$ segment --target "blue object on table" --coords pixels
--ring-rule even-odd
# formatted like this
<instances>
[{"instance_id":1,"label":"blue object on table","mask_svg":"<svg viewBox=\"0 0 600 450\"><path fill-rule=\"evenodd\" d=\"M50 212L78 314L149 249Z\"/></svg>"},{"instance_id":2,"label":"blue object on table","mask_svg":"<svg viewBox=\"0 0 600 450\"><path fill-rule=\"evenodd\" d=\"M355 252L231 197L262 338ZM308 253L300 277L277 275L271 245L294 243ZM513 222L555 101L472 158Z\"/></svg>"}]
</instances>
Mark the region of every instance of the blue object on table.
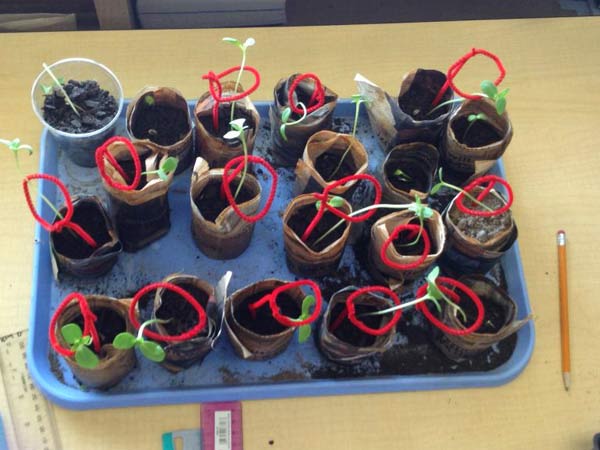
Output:
<instances>
[{"instance_id":1,"label":"blue object on table","mask_svg":"<svg viewBox=\"0 0 600 450\"><path fill-rule=\"evenodd\" d=\"M2 418L0 415L0 450L9 450L4 431L3 420L2 422Z\"/></svg>"},{"instance_id":2,"label":"blue object on table","mask_svg":"<svg viewBox=\"0 0 600 450\"><path fill-rule=\"evenodd\" d=\"M594 436L593 444L594 444L593 450L600 450L600 433L599 433Z\"/></svg>"}]
</instances>

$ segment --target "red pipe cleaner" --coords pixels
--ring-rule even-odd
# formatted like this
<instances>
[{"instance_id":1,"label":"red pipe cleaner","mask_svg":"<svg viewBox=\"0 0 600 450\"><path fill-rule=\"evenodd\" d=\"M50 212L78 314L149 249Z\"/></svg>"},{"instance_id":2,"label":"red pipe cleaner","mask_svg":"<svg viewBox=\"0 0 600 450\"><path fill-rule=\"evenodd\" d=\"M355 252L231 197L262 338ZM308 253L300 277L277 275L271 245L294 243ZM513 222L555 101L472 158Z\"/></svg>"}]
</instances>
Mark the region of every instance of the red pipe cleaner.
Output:
<instances>
[{"instance_id":1,"label":"red pipe cleaner","mask_svg":"<svg viewBox=\"0 0 600 450\"><path fill-rule=\"evenodd\" d=\"M401 224L396 227L383 244L380 250L380 257L385 264L390 267L397 270L406 271L416 269L419 265L423 263L429 254L431 246L431 242L426 230L419 225L413 224ZM417 260L411 263L405 264L400 264L390 260L386 253L388 248L402 231L412 231L414 236L417 233L421 230L421 237L423 240L424 247L423 252Z\"/></svg>"},{"instance_id":2,"label":"red pipe cleaner","mask_svg":"<svg viewBox=\"0 0 600 450\"><path fill-rule=\"evenodd\" d=\"M80 293L74 292L66 296L56 310L51 319L49 327L49 340L52 347L56 352L66 357L72 357L76 354L73 350L62 347L59 343L55 332L57 321L68 305L74 300L78 301L81 312L84 322L83 336L91 336L95 353L100 353L101 347L99 337L94 324L97 318L90 309L86 298Z\"/></svg>"},{"instance_id":3,"label":"red pipe cleaner","mask_svg":"<svg viewBox=\"0 0 600 450\"><path fill-rule=\"evenodd\" d=\"M110 187L123 191L131 191L136 189L140 183L142 170L140 158L134 146L130 140L124 137L116 136L109 139L96 150L95 156L97 167L102 178ZM125 144L133 160L135 173L133 181L129 185L118 183L108 176L104 162L105 156L108 161L123 178L127 182L127 177L124 170L109 151L107 147L116 142L120 142Z\"/></svg>"},{"instance_id":4,"label":"red pipe cleaner","mask_svg":"<svg viewBox=\"0 0 600 450\"><path fill-rule=\"evenodd\" d=\"M72 221L72 217L74 213L74 209L72 201L67 189L63 183L56 177L48 174L30 174L25 177L22 184L26 202L35 220L46 230L50 232L56 232L60 233L65 227L71 229L91 247L95 248L99 246L94 239L80 226ZM61 192L65 200L66 213L63 218L51 224L42 218L35 209L29 190L28 182L35 179L43 179L54 183Z\"/></svg>"},{"instance_id":5,"label":"red pipe cleaner","mask_svg":"<svg viewBox=\"0 0 600 450\"><path fill-rule=\"evenodd\" d=\"M368 326L356 317L356 311L354 301L360 296L367 293L374 292L382 293L390 297L395 305L400 305L400 301L395 292L388 288L383 286L366 286L354 292L347 298L346 303L347 317L352 324L365 333L374 336L380 336L385 334L393 328L401 317L402 311L401 309L394 311L392 319L387 324L380 328L376 329Z\"/></svg>"},{"instance_id":6,"label":"red pipe cleaner","mask_svg":"<svg viewBox=\"0 0 600 450\"><path fill-rule=\"evenodd\" d=\"M313 79L315 86L308 105L306 105L307 110L307 114L311 113L324 105L325 99L325 91L319 78L314 73L304 73L296 77L290 86L288 93L288 102L291 109L294 113L302 115L303 114L303 110L299 108L294 102L293 95L300 82L305 79Z\"/></svg>"},{"instance_id":7,"label":"red pipe cleaner","mask_svg":"<svg viewBox=\"0 0 600 450\"><path fill-rule=\"evenodd\" d=\"M447 287L440 284L443 283L457 289L465 294L475 304L477 311L477 318L473 324L469 327L464 329L456 329L448 326L434 316L429 309L425 301L417 304L416 308L423 313L428 320L437 328L446 333L459 336L469 334L477 330L483 322L484 316L484 307L479 297L469 288L464 284L448 277L438 277L436 281L436 286L446 295L450 297L453 302L458 303L460 299L459 295L455 292ZM417 290L416 297L423 297L427 291L427 285L423 285Z\"/></svg>"},{"instance_id":8,"label":"red pipe cleaner","mask_svg":"<svg viewBox=\"0 0 600 450\"><path fill-rule=\"evenodd\" d=\"M271 188L264 208L258 213L253 216L249 216L242 212L236 202L231 190L230 184L243 169L245 162L246 156L242 155L230 160L225 166L223 170L222 183L222 191L235 212L241 219L247 222L254 223L262 219L268 212L271 206L275 196L278 178L277 173L269 163L262 158L252 155L247 156L247 161L259 164L266 168L272 178ZM230 174L227 172L233 170ZM233 168L236 164L238 165Z\"/></svg>"},{"instance_id":9,"label":"red pipe cleaner","mask_svg":"<svg viewBox=\"0 0 600 450\"><path fill-rule=\"evenodd\" d=\"M375 199L373 205L379 204L382 196L382 191L380 183L373 176L366 174L356 174L342 178L331 183L326 186L322 193L313 193L313 196L322 203L317 213L309 224L301 237L302 241L306 242L309 237L323 216L326 210L343 219L352 223L357 223L369 219L376 211L374 209L358 216L352 217L348 215L328 204L329 192L339 186L353 180L366 180L372 183L375 189Z\"/></svg>"},{"instance_id":10,"label":"red pipe cleaner","mask_svg":"<svg viewBox=\"0 0 600 450\"><path fill-rule=\"evenodd\" d=\"M458 209L463 213L475 216L488 217L500 215L508 210L511 206L514 199L514 195L511 187L507 181L502 178L495 175L486 175L476 179L466 186L464 190L469 194L474 189L487 182L488 183L481 193L478 194L477 199L479 201L486 197L496 183L503 185L506 189L508 196L508 198L505 205L496 210L490 211L484 211L471 209L464 206L464 201L466 197L462 191L457 195L455 203Z\"/></svg>"},{"instance_id":11,"label":"red pipe cleaner","mask_svg":"<svg viewBox=\"0 0 600 450\"><path fill-rule=\"evenodd\" d=\"M132 299L129 309L129 317L130 321L137 330L142 326L137 319L135 312L135 307L142 297L151 291L161 288L175 292L179 295L197 311L199 320L195 326L186 332L173 336L164 336L145 328L143 333L145 336L157 341L166 342L184 341L192 338L202 331L206 324L207 318L204 309L189 292L174 284L162 282L156 282L148 285L139 290Z\"/></svg>"},{"instance_id":12,"label":"red pipe cleaner","mask_svg":"<svg viewBox=\"0 0 600 450\"><path fill-rule=\"evenodd\" d=\"M238 94L222 98L222 86L219 80L220 79L232 73L241 69L241 66L234 66L218 74L210 71L201 78L209 81L209 91L215 103L212 109L213 127L216 134L219 127L218 112L219 104L225 102L233 102L241 99L253 93L260 86L260 74L256 69L250 66L244 66L243 70L253 74L256 82L248 89Z\"/></svg>"},{"instance_id":13,"label":"red pipe cleaner","mask_svg":"<svg viewBox=\"0 0 600 450\"><path fill-rule=\"evenodd\" d=\"M482 96L468 94L458 89L454 83L454 79L459 72L464 66L468 60L479 54L486 56L494 61L500 73L499 77L493 82L497 86L500 84L506 75L506 71L500 58L496 55L484 49L480 49L472 48L472 50L460 58L449 67L447 74L447 78L445 83L438 92L432 103L434 107L438 104L449 87L450 87L460 96L464 98L474 100L479 98Z\"/></svg>"}]
</instances>

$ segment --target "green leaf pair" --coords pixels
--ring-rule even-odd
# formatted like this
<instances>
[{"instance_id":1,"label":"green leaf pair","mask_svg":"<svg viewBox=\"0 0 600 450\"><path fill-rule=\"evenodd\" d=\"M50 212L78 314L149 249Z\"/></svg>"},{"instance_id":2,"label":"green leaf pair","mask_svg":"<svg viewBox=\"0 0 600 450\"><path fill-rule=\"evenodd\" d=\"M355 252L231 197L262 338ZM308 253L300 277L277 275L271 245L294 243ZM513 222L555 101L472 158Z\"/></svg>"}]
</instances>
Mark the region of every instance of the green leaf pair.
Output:
<instances>
[{"instance_id":1,"label":"green leaf pair","mask_svg":"<svg viewBox=\"0 0 600 450\"><path fill-rule=\"evenodd\" d=\"M404 182L408 182L412 181L412 177L400 169L396 169L393 174L394 176L398 178L402 181Z\"/></svg>"},{"instance_id":2,"label":"green leaf pair","mask_svg":"<svg viewBox=\"0 0 600 450\"><path fill-rule=\"evenodd\" d=\"M485 120L487 119L487 115L483 113L479 113L477 114L469 114L467 118L468 122L471 123L472 123L478 120Z\"/></svg>"},{"instance_id":3,"label":"green leaf pair","mask_svg":"<svg viewBox=\"0 0 600 450\"><path fill-rule=\"evenodd\" d=\"M243 52L249 47L255 45L256 42L254 38L250 37L246 39L247 40L243 43L235 38L227 37L225 37L221 39L225 42L235 45L240 48Z\"/></svg>"},{"instance_id":4,"label":"green leaf pair","mask_svg":"<svg viewBox=\"0 0 600 450\"><path fill-rule=\"evenodd\" d=\"M316 299L313 295L309 295L304 298L302 303L301 310L301 315L295 321L301 321L305 320L310 317L310 308L316 303ZM311 335L311 324L299 326L298 335L298 339L299 343L304 343Z\"/></svg>"},{"instance_id":5,"label":"green leaf pair","mask_svg":"<svg viewBox=\"0 0 600 450\"><path fill-rule=\"evenodd\" d=\"M337 196L333 196L328 200L327 204L333 207L334 208L339 208L343 206L344 204L344 199L341 197ZM316 209L319 210L321 207L322 203L319 199L315 204Z\"/></svg>"},{"instance_id":6,"label":"green leaf pair","mask_svg":"<svg viewBox=\"0 0 600 450\"><path fill-rule=\"evenodd\" d=\"M45 95L51 95L53 91L53 86L51 85L46 85L42 83L40 83L40 87ZM61 86L65 84L64 79L63 77L58 77L57 79L59 83Z\"/></svg>"},{"instance_id":7,"label":"green leaf pair","mask_svg":"<svg viewBox=\"0 0 600 450\"><path fill-rule=\"evenodd\" d=\"M61 329L61 334L69 346L71 350L75 352L75 361L82 367L88 369L94 369L99 363L99 358L89 347L92 342L92 336L84 336L80 327L74 323L64 325Z\"/></svg>"},{"instance_id":8,"label":"green leaf pair","mask_svg":"<svg viewBox=\"0 0 600 450\"><path fill-rule=\"evenodd\" d=\"M150 360L156 362L162 362L165 358L165 353L162 347L156 342L146 340L141 337L137 337L128 332L121 332L113 339L113 346L120 350L127 350L137 346L145 357Z\"/></svg>"},{"instance_id":9,"label":"green leaf pair","mask_svg":"<svg viewBox=\"0 0 600 450\"><path fill-rule=\"evenodd\" d=\"M420 198L417 196L415 196L415 202L410 205L407 209L415 214L419 218L421 222L425 219L431 218L433 215L433 210L426 205L422 203Z\"/></svg>"},{"instance_id":10,"label":"green leaf pair","mask_svg":"<svg viewBox=\"0 0 600 450\"><path fill-rule=\"evenodd\" d=\"M492 81L488 80L483 80L480 85L482 92L488 97L495 102L496 110L499 115L503 114L506 108L506 96L509 92L509 88L503 90L499 92L497 87Z\"/></svg>"},{"instance_id":11,"label":"green leaf pair","mask_svg":"<svg viewBox=\"0 0 600 450\"><path fill-rule=\"evenodd\" d=\"M164 181L167 181L170 174L176 170L178 163L178 159L175 157L167 157L160 166L158 170L155 170L142 172L143 175L157 174L160 179Z\"/></svg>"}]
</instances>

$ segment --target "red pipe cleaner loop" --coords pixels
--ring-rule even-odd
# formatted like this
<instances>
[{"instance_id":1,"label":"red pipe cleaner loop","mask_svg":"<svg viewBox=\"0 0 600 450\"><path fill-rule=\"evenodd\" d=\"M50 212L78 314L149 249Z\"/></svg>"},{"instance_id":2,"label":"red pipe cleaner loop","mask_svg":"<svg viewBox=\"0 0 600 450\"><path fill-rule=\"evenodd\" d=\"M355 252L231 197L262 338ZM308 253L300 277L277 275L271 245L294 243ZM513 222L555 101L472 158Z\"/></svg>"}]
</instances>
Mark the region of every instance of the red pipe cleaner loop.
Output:
<instances>
[{"instance_id":1,"label":"red pipe cleaner loop","mask_svg":"<svg viewBox=\"0 0 600 450\"><path fill-rule=\"evenodd\" d=\"M294 113L301 115L305 112L297 106L293 99L294 93L300 82L306 79L312 79L314 82L314 89L310 99L306 108L307 114L311 113L324 105L325 99L325 91L320 80L316 74L310 73L304 73L296 77L290 86L288 93L288 100L289 106Z\"/></svg>"},{"instance_id":2,"label":"red pipe cleaner loop","mask_svg":"<svg viewBox=\"0 0 600 450\"><path fill-rule=\"evenodd\" d=\"M498 209L493 211L481 210L477 210L468 208L463 204L466 197L462 191L456 196L455 204L460 211L466 214L483 217L490 217L499 215L507 211L511 206L514 199L514 195L511 187L507 181L502 178L495 175L486 175L476 179L464 188L467 193L471 193L476 188L488 182L487 186L483 190L477 197L477 201L482 201L491 190L496 183L500 184L505 187L508 197L505 205Z\"/></svg>"},{"instance_id":3,"label":"red pipe cleaner loop","mask_svg":"<svg viewBox=\"0 0 600 450\"><path fill-rule=\"evenodd\" d=\"M222 95L222 86L219 80L224 77L232 73L241 69L241 66L234 66L218 74L210 71L201 78L209 81L209 91L215 103L212 110L213 126L215 133L217 132L219 127L218 112L219 104L225 102L233 102L241 99L253 93L260 86L260 74L256 69L250 66L244 66L243 71L248 71L254 76L255 80L253 85L248 89L239 93L223 98Z\"/></svg>"},{"instance_id":4,"label":"red pipe cleaner loop","mask_svg":"<svg viewBox=\"0 0 600 450\"><path fill-rule=\"evenodd\" d=\"M145 336L157 341L166 342L184 341L192 338L202 331L206 324L207 318L205 310L201 305L191 294L180 287L171 283L157 282L148 285L139 290L132 299L129 309L129 317L130 321L137 330L142 326L137 319L135 312L135 307L141 298L152 291L160 288L172 291L179 295L195 309L198 314L198 323L192 328L186 332L173 336L164 336L145 328L143 333Z\"/></svg>"},{"instance_id":5,"label":"red pipe cleaner loop","mask_svg":"<svg viewBox=\"0 0 600 450\"><path fill-rule=\"evenodd\" d=\"M109 139L96 150L95 158L99 173L103 180L111 187L123 191L131 191L136 189L140 183L142 170L140 158L132 142L126 137L116 136ZM106 172L104 159L105 157L108 161L126 181L128 178L120 165L109 151L107 147L116 142L120 142L125 144L133 160L135 173L133 181L129 184L123 184L115 182Z\"/></svg>"},{"instance_id":6,"label":"red pipe cleaner loop","mask_svg":"<svg viewBox=\"0 0 600 450\"><path fill-rule=\"evenodd\" d=\"M74 211L72 200L66 187L57 177L46 174L30 174L25 177L22 184L26 202L35 220L47 231L60 233L65 228L70 228L92 248L98 247L96 241L84 230L77 224L72 222ZM35 208L31 196L29 189L29 180L42 179L54 183L61 192L65 200L66 213L64 214L63 218L51 224L42 218Z\"/></svg>"},{"instance_id":7,"label":"red pipe cleaner loop","mask_svg":"<svg viewBox=\"0 0 600 450\"><path fill-rule=\"evenodd\" d=\"M454 83L454 79L464 66L468 60L479 54L486 56L494 61L500 73L498 77L493 83L497 86L500 84L506 75L506 71L502 62L498 56L484 49L479 49L473 48L472 50L460 58L449 67L447 74L447 78L445 83L438 92L432 104L434 107L438 104L449 87L453 89L456 94L464 98L474 100L482 97L479 95L472 95L459 90Z\"/></svg>"},{"instance_id":8,"label":"red pipe cleaner loop","mask_svg":"<svg viewBox=\"0 0 600 450\"><path fill-rule=\"evenodd\" d=\"M80 292L74 292L66 296L56 310L51 319L49 327L49 340L52 347L56 352L66 357L72 357L76 354L73 350L62 347L59 343L55 331L59 317L70 303L74 300L78 301L81 312L84 322L84 328L82 332L83 336L91 336L95 353L100 353L101 347L99 337L94 324L97 318L90 309L86 299Z\"/></svg>"},{"instance_id":9,"label":"red pipe cleaner loop","mask_svg":"<svg viewBox=\"0 0 600 450\"><path fill-rule=\"evenodd\" d=\"M329 192L339 186L353 180L366 180L373 184L375 191L375 197L373 205L377 205L381 202L382 192L381 186L377 179L370 175L366 174L356 174L342 178L331 183L326 186L322 193L314 193L313 195L316 199L321 201L320 207L317 213L309 224L301 237L302 241L306 242L309 237L314 230L326 211L327 210L340 218L352 223L357 223L368 219L377 211L374 209L366 212L358 216L353 217L348 215L328 204Z\"/></svg>"},{"instance_id":10,"label":"red pipe cleaner loop","mask_svg":"<svg viewBox=\"0 0 600 450\"><path fill-rule=\"evenodd\" d=\"M402 311L401 309L394 311L392 318L387 324L380 328L375 329L368 326L356 317L356 308L354 302L357 298L364 294L376 292L385 294L390 297L395 305L400 305L400 301L395 292L388 288L383 286L368 286L359 289L352 293L346 300L346 307L348 320L355 326L363 332L373 336L380 336L386 334L393 328L401 317Z\"/></svg>"},{"instance_id":11,"label":"red pipe cleaner loop","mask_svg":"<svg viewBox=\"0 0 600 450\"><path fill-rule=\"evenodd\" d=\"M265 167L270 174L272 178L271 186L267 200L262 210L253 216L249 216L242 212L236 202L231 190L230 184L242 170L244 166L245 155L241 155L229 161L224 167L222 181L222 191L235 212L241 219L247 222L254 223L262 219L268 212L273 202L275 196L278 178L277 173L269 163L262 158L252 155L247 156L248 162L256 163ZM231 174L228 173L232 170ZM235 168L233 167L237 164Z\"/></svg>"},{"instance_id":12,"label":"red pipe cleaner loop","mask_svg":"<svg viewBox=\"0 0 600 450\"><path fill-rule=\"evenodd\" d=\"M431 247L431 242L426 230L419 225L415 224L401 224L395 228L383 244L380 250L380 257L385 264L393 269L405 271L415 269L424 262L429 254ZM422 253L416 261L406 264L400 264L390 260L387 256L387 250L388 248L402 231L410 231L414 234L416 231L417 233L421 230L421 239L423 240L424 248Z\"/></svg>"},{"instance_id":13,"label":"red pipe cleaner loop","mask_svg":"<svg viewBox=\"0 0 600 450\"><path fill-rule=\"evenodd\" d=\"M477 317L474 323L466 329L459 329L451 328L433 315L426 304L426 300L417 304L416 308L423 313L428 320L437 328L446 333L458 336L469 334L476 331L482 325L485 313L483 305L479 297L469 288L466 285L451 278L443 277L438 277L436 281L436 286L446 295L450 297L453 302L458 303L460 299L459 295L454 291L443 285L441 283L445 284L462 292L475 304L477 311ZM423 285L417 290L416 297L423 297L427 291L427 285Z\"/></svg>"}]
</instances>

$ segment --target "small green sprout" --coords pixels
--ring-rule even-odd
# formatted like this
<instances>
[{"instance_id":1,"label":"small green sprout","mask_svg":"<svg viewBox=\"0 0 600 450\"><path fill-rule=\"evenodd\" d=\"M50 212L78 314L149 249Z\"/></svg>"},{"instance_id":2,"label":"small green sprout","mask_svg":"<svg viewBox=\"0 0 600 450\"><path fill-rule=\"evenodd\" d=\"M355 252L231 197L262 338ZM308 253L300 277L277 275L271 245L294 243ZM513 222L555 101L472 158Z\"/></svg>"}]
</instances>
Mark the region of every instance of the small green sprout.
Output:
<instances>
[{"instance_id":1,"label":"small green sprout","mask_svg":"<svg viewBox=\"0 0 600 450\"><path fill-rule=\"evenodd\" d=\"M138 347L143 355L148 359L154 362L162 362L165 358L165 353L161 345L153 341L145 340L143 336L143 332L146 327L154 323L166 323L171 320L151 319L142 324L136 336L128 332L119 333L113 340L113 345L116 349L123 350L127 350L136 347Z\"/></svg>"},{"instance_id":2,"label":"small green sprout","mask_svg":"<svg viewBox=\"0 0 600 450\"><path fill-rule=\"evenodd\" d=\"M466 191L459 187L455 185L445 182L442 177L442 168L440 168L438 172L438 176L440 181L435 185L432 188L430 192L431 195L435 195L441 188L446 187L458 192L462 192L466 197L474 203L490 211L494 210L481 202L471 195Z\"/></svg>"},{"instance_id":3,"label":"small green sprout","mask_svg":"<svg viewBox=\"0 0 600 450\"><path fill-rule=\"evenodd\" d=\"M488 80L485 80L481 82L480 86L483 93L484 94L495 103L496 111L499 115L503 114L506 108L506 96L509 92L509 88L503 90L499 92L497 86L492 82Z\"/></svg>"},{"instance_id":4,"label":"small green sprout","mask_svg":"<svg viewBox=\"0 0 600 450\"><path fill-rule=\"evenodd\" d=\"M145 95L143 100L146 105L150 107L154 105L155 103L154 95L148 94L146 95Z\"/></svg>"},{"instance_id":5,"label":"small green sprout","mask_svg":"<svg viewBox=\"0 0 600 450\"><path fill-rule=\"evenodd\" d=\"M8 149L12 151L15 158L16 164L18 169L20 170L19 156L19 151L27 151L30 157L32 155L33 149L30 145L22 144L19 138L15 138L11 141L4 139L0 139L0 144L7 145Z\"/></svg>"},{"instance_id":6,"label":"small green sprout","mask_svg":"<svg viewBox=\"0 0 600 450\"><path fill-rule=\"evenodd\" d=\"M415 196L415 202L410 205L406 210L412 211L418 219L420 227L419 231L415 239L410 243L406 246L411 246L416 244L419 240L421 236L422 232L424 228L424 223L425 219L429 219L434 215L433 210L426 205L422 203L420 197Z\"/></svg>"},{"instance_id":7,"label":"small green sprout","mask_svg":"<svg viewBox=\"0 0 600 450\"><path fill-rule=\"evenodd\" d=\"M244 165L241 178L234 195L234 199L236 199L244 183L247 172L248 164L248 151L245 134L244 130L248 128L245 124L245 119L243 118L230 121L231 130L227 132L224 136L225 139L240 139L241 141L244 154Z\"/></svg>"},{"instance_id":8,"label":"small green sprout","mask_svg":"<svg viewBox=\"0 0 600 450\"><path fill-rule=\"evenodd\" d=\"M408 183L408 182L412 181L412 177L405 172L400 169L396 169L393 174L393 176L397 177L400 181Z\"/></svg>"},{"instance_id":9,"label":"small green sprout","mask_svg":"<svg viewBox=\"0 0 600 450\"><path fill-rule=\"evenodd\" d=\"M476 122L480 120L483 121L487 120L488 116L484 113L479 113L477 114L469 114L467 118L467 120L469 124L463 135L462 140L464 142L470 130Z\"/></svg>"},{"instance_id":10,"label":"small green sprout","mask_svg":"<svg viewBox=\"0 0 600 450\"><path fill-rule=\"evenodd\" d=\"M80 115L75 105L70 98L66 92L59 78L57 78L46 63L42 63L44 69L50 76L53 80L56 85L62 93L66 101L74 112L75 112L77 116L81 116ZM46 90L43 88L45 93Z\"/></svg>"},{"instance_id":11,"label":"small green sprout","mask_svg":"<svg viewBox=\"0 0 600 450\"><path fill-rule=\"evenodd\" d=\"M246 62L247 49L252 46L256 43L255 39L251 37L247 38L245 42L243 43L237 39L229 37L226 37L222 39L225 42L232 44L236 46L241 50L242 54L242 59L238 73L235 85L234 92L234 96L237 91ZM235 101L231 105L230 121L234 121L234 115Z\"/></svg>"},{"instance_id":12,"label":"small green sprout","mask_svg":"<svg viewBox=\"0 0 600 450\"><path fill-rule=\"evenodd\" d=\"M312 295L307 295L303 300L301 308L301 315L293 321L301 321L305 320L311 316L310 309L316 302L316 298ZM299 326L298 328L299 332L298 337L298 343L304 343L310 337L311 333L311 325L309 324Z\"/></svg>"},{"instance_id":13,"label":"small green sprout","mask_svg":"<svg viewBox=\"0 0 600 450\"><path fill-rule=\"evenodd\" d=\"M178 163L178 159L175 157L167 157L160 166L158 170L154 170L142 172L142 176L143 175L157 174L161 180L166 181L171 173L175 171L177 167Z\"/></svg>"},{"instance_id":14,"label":"small green sprout","mask_svg":"<svg viewBox=\"0 0 600 450\"><path fill-rule=\"evenodd\" d=\"M45 95L51 95L54 89L52 85L46 85L42 83L40 83L40 87ZM57 79L61 86L65 84L64 82L64 78L62 77L57 77Z\"/></svg>"},{"instance_id":15,"label":"small green sprout","mask_svg":"<svg viewBox=\"0 0 600 450\"><path fill-rule=\"evenodd\" d=\"M307 109L303 102L299 102L298 105L303 109L303 115L297 121L288 122L291 116L292 111L290 107L286 107L282 112L281 119L282 123L279 130L282 137L287 143L288 139L285 131L287 126L292 126L301 123L307 116Z\"/></svg>"},{"instance_id":16,"label":"small green sprout","mask_svg":"<svg viewBox=\"0 0 600 450\"><path fill-rule=\"evenodd\" d=\"M334 208L339 208L343 206L344 204L344 200L342 197L336 196L332 196L326 203ZM320 200L315 203L315 206L318 211L321 207L322 202Z\"/></svg>"},{"instance_id":17,"label":"small green sprout","mask_svg":"<svg viewBox=\"0 0 600 450\"><path fill-rule=\"evenodd\" d=\"M75 352L75 361L82 367L88 369L94 369L99 363L99 358L89 347L92 343L92 337L88 335L84 336L80 327L74 323L70 323L61 327L61 334L69 346L71 350Z\"/></svg>"}]
</instances>

